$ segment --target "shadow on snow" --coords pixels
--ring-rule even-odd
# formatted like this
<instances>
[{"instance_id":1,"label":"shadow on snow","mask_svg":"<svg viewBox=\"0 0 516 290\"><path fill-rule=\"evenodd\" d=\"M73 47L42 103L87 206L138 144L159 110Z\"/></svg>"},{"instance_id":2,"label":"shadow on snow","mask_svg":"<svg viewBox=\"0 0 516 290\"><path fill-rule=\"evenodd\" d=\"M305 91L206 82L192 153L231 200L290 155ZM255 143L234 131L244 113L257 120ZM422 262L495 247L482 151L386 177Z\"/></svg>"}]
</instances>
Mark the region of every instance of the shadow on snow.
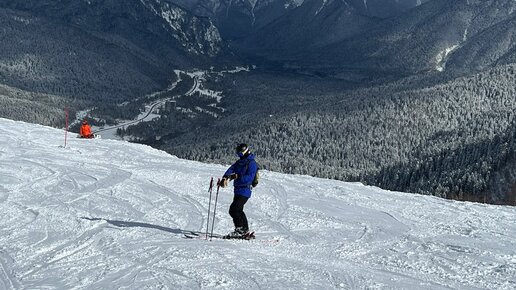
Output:
<instances>
[{"instance_id":1,"label":"shadow on snow","mask_svg":"<svg viewBox=\"0 0 516 290\"><path fill-rule=\"evenodd\" d=\"M91 221L105 221L108 223L117 227L136 227L156 229L159 230L175 234L197 234L195 235L206 234L203 232L186 230L170 228L152 224L139 222L134 222L114 220L105 219L101 218L97 218L81 217L83 219Z\"/></svg>"}]
</instances>

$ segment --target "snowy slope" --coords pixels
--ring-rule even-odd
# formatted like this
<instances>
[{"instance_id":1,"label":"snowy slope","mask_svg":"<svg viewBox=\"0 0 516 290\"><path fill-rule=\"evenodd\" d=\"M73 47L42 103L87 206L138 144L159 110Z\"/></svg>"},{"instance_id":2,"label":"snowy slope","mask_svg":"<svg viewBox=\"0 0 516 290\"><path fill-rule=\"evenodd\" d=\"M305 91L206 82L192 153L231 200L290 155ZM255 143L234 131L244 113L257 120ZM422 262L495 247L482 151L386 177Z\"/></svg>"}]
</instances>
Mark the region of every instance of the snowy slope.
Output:
<instances>
[{"instance_id":1,"label":"snowy slope","mask_svg":"<svg viewBox=\"0 0 516 290\"><path fill-rule=\"evenodd\" d=\"M183 239L182 231L204 231L208 200L207 183L211 176L220 176L226 167L182 160L145 146L118 141L98 139L90 140L70 139L66 148L62 148L64 132L52 128L0 119L0 285L0 289L327 289L516 289L516 208L449 201L431 197L385 191L357 184L264 172L262 181L246 207L252 228L258 232L255 241ZM232 228L227 210L232 197L231 189L221 189L214 232L225 233Z\"/></svg>"}]
</instances>

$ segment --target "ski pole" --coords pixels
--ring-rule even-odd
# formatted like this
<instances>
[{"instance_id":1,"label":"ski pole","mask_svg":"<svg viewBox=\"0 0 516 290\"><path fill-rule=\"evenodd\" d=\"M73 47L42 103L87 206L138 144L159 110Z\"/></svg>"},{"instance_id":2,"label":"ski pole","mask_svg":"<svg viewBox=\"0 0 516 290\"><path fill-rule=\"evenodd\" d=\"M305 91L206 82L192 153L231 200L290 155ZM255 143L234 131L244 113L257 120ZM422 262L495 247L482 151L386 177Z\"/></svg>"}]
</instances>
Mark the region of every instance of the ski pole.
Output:
<instances>
[{"instance_id":1,"label":"ski pole","mask_svg":"<svg viewBox=\"0 0 516 290\"><path fill-rule=\"evenodd\" d=\"M212 176L211 179L209 189L208 191L210 195L209 199L208 214L207 220L206 233L206 241L208 238L209 225L210 217L210 211L212 195L213 183L214 180Z\"/></svg>"},{"instance_id":2,"label":"ski pole","mask_svg":"<svg viewBox=\"0 0 516 290\"><path fill-rule=\"evenodd\" d=\"M65 111L65 135L64 146L66 149L67 141L67 135L68 129L69 123L68 125L69 116L69 112L68 108L65 107L64 109Z\"/></svg>"},{"instance_id":3,"label":"ski pole","mask_svg":"<svg viewBox=\"0 0 516 290\"><path fill-rule=\"evenodd\" d=\"M214 223L215 223L216 210L218 197L220 186L220 179L219 177L217 184L217 188L215 200L214 209L212 225L211 231L210 242L213 236Z\"/></svg>"}]
</instances>

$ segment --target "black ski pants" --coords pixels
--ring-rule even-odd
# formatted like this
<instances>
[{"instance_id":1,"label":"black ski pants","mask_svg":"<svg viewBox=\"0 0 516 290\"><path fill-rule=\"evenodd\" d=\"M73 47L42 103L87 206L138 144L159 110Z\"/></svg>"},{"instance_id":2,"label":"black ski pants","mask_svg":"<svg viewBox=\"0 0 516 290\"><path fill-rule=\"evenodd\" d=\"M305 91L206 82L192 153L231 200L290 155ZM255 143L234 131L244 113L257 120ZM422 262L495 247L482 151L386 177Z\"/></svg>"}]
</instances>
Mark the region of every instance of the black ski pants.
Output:
<instances>
[{"instance_id":1,"label":"black ski pants","mask_svg":"<svg viewBox=\"0 0 516 290\"><path fill-rule=\"evenodd\" d=\"M248 224L248 222L245 214L243 210L244 206L248 199L249 198L238 194L235 194L234 197L232 204L230 205L229 212L230 215L233 219L234 224L235 228L241 227L245 230L247 231L249 229Z\"/></svg>"}]
</instances>

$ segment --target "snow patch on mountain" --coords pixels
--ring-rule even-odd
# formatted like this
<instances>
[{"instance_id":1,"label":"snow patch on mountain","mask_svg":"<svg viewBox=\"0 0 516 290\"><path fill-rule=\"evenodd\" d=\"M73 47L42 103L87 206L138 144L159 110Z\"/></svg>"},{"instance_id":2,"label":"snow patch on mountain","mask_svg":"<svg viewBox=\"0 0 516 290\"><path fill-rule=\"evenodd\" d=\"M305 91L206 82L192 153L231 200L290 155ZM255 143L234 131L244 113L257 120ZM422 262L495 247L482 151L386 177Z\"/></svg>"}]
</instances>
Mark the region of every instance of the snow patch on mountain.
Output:
<instances>
[{"instance_id":1,"label":"snow patch on mountain","mask_svg":"<svg viewBox=\"0 0 516 290\"><path fill-rule=\"evenodd\" d=\"M222 99L223 91L215 91L210 89L204 88L204 84L206 81L207 74L211 72L203 71L195 71L191 72L182 72L185 73L194 79L194 87L185 95L194 95L196 94L200 96L215 100L215 103L210 104L211 107L217 108ZM218 114L212 114L213 116L218 117ZM222 112L226 109L223 108L219 108L223 111Z\"/></svg>"},{"instance_id":2,"label":"snow patch on mountain","mask_svg":"<svg viewBox=\"0 0 516 290\"><path fill-rule=\"evenodd\" d=\"M454 45L445 49L439 53L438 54L436 57L436 70L440 72L442 72L445 70L446 62L448 58L449 55L459 47L459 44L455 44L457 45Z\"/></svg>"},{"instance_id":3,"label":"snow patch on mountain","mask_svg":"<svg viewBox=\"0 0 516 290\"><path fill-rule=\"evenodd\" d=\"M21 23L28 25L32 23L33 23L33 19L27 18L29 17L25 17L14 15L12 17L13 21L14 20Z\"/></svg>"},{"instance_id":4,"label":"snow patch on mountain","mask_svg":"<svg viewBox=\"0 0 516 290\"><path fill-rule=\"evenodd\" d=\"M325 8L329 0L323 0L321 5L320 8L319 7L317 11L316 9L315 15L318 15L320 12L321 11Z\"/></svg>"},{"instance_id":5,"label":"snow patch on mountain","mask_svg":"<svg viewBox=\"0 0 516 290\"><path fill-rule=\"evenodd\" d=\"M292 0L285 2L285 6L284 4L285 9L292 9L301 6L304 2L304 0Z\"/></svg>"},{"instance_id":6,"label":"snow patch on mountain","mask_svg":"<svg viewBox=\"0 0 516 290\"><path fill-rule=\"evenodd\" d=\"M450 54L457 50L463 43L467 41L468 35L468 28L466 28L463 33L462 42L454 45L445 49L437 54L436 59L436 70L440 72L444 71L446 67L446 63L448 59Z\"/></svg>"}]
</instances>

